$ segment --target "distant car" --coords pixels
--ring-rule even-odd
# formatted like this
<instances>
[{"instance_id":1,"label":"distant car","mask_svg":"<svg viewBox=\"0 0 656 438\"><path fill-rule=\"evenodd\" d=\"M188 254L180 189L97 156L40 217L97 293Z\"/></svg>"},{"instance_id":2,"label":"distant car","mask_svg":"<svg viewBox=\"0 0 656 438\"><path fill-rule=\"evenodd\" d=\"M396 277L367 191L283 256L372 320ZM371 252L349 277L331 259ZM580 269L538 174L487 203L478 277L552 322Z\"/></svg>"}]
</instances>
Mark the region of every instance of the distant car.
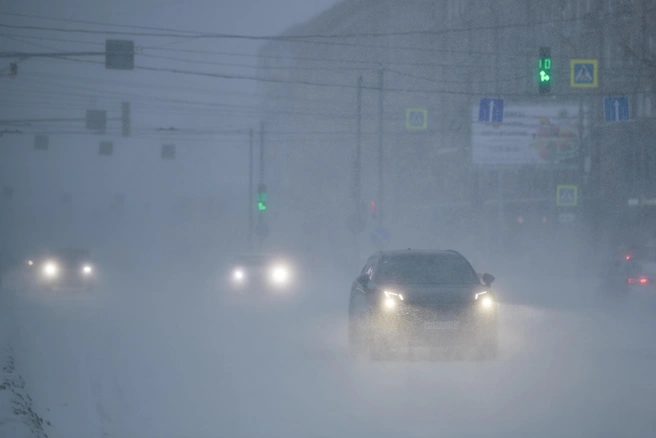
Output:
<instances>
[{"instance_id":1,"label":"distant car","mask_svg":"<svg viewBox=\"0 0 656 438\"><path fill-rule=\"evenodd\" d=\"M455 251L427 251L403 250L378 252L370 257L359 276L352 284L349 306L349 344L356 353L368 351L373 359L381 359L391 356L395 351L420 346L428 346L434 351L441 347L472 347L481 359L496 359L498 348L498 304L490 287L495 278L489 274L483 274L481 280L466 258Z\"/></svg>"},{"instance_id":2,"label":"distant car","mask_svg":"<svg viewBox=\"0 0 656 438\"><path fill-rule=\"evenodd\" d=\"M230 287L233 291L256 292L279 291L292 289L295 285L295 281L293 269L289 262L280 257L269 255L255 254L257 255L246 255L238 256L232 264L229 274L229 281Z\"/></svg>"},{"instance_id":3,"label":"distant car","mask_svg":"<svg viewBox=\"0 0 656 438\"><path fill-rule=\"evenodd\" d=\"M635 295L636 297L651 298L656 302L656 260L635 258L631 256L626 256L621 259L617 260L611 264L611 266L602 273L602 291L608 298L624 298L631 295Z\"/></svg>"},{"instance_id":4,"label":"distant car","mask_svg":"<svg viewBox=\"0 0 656 438\"><path fill-rule=\"evenodd\" d=\"M26 262L29 276L31 277L31 282L37 286L50 290L55 289L83 289L89 291L93 290L95 283L95 269L88 251L80 249L58 249L60 250L49 251L42 255L34 259L30 259Z\"/></svg>"}]
</instances>

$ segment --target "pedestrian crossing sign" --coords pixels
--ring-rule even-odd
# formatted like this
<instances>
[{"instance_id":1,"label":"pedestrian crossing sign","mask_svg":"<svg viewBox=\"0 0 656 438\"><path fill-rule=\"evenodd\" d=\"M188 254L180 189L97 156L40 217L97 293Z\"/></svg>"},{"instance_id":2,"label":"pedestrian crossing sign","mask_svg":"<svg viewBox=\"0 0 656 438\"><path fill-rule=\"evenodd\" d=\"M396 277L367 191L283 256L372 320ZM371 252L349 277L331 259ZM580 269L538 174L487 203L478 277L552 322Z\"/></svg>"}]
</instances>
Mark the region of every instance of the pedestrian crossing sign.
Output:
<instances>
[{"instance_id":1,"label":"pedestrian crossing sign","mask_svg":"<svg viewBox=\"0 0 656 438\"><path fill-rule=\"evenodd\" d=\"M569 207L573 207L577 206L578 196L578 187L575 185L557 185L557 197L556 202L557 206Z\"/></svg>"},{"instance_id":2,"label":"pedestrian crossing sign","mask_svg":"<svg viewBox=\"0 0 656 438\"><path fill-rule=\"evenodd\" d=\"M572 59L570 62L570 83L571 87L588 88L593 88L598 86L598 59Z\"/></svg>"},{"instance_id":3,"label":"pedestrian crossing sign","mask_svg":"<svg viewBox=\"0 0 656 438\"><path fill-rule=\"evenodd\" d=\"M410 108L406 110L406 128L409 130L427 130L427 109L419 108Z\"/></svg>"}]
</instances>

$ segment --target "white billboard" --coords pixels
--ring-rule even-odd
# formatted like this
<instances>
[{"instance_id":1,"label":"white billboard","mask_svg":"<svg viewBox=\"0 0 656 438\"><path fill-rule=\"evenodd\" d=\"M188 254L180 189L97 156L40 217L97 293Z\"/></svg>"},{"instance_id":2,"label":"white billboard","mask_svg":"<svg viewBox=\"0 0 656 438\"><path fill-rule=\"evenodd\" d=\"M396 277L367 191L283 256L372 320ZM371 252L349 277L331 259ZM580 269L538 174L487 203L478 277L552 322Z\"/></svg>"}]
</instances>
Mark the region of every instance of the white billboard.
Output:
<instances>
[{"instance_id":1,"label":"white billboard","mask_svg":"<svg viewBox=\"0 0 656 438\"><path fill-rule=\"evenodd\" d=\"M505 104L502 123L479 122L480 107L476 104L472 109L472 160L474 164L494 166L499 165L542 165L575 163L581 150L579 138L581 134L585 134L585 117L582 126L580 126L579 104L555 104L551 103L542 105L518 105ZM584 107L583 114L587 113Z\"/></svg>"}]
</instances>

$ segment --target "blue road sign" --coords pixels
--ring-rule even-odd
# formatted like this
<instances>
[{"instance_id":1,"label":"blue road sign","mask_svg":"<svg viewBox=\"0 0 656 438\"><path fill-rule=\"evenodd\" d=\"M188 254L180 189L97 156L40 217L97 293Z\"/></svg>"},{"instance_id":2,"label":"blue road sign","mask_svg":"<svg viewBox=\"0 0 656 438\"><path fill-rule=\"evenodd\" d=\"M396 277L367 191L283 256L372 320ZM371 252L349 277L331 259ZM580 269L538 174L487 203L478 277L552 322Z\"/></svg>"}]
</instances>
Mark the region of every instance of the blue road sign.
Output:
<instances>
[{"instance_id":1,"label":"blue road sign","mask_svg":"<svg viewBox=\"0 0 656 438\"><path fill-rule=\"evenodd\" d=\"M427 130L427 109L419 108L407 108L406 111L406 128L410 130Z\"/></svg>"},{"instance_id":2,"label":"blue road sign","mask_svg":"<svg viewBox=\"0 0 656 438\"><path fill-rule=\"evenodd\" d=\"M575 185L557 185L557 197L556 202L557 206L569 207L573 207L577 206L578 196L578 187Z\"/></svg>"},{"instance_id":3,"label":"blue road sign","mask_svg":"<svg viewBox=\"0 0 656 438\"><path fill-rule=\"evenodd\" d=\"M383 248L389 241L391 237L389 230L383 227L378 227L372 231L371 236L371 241L374 246L378 248Z\"/></svg>"},{"instance_id":4,"label":"blue road sign","mask_svg":"<svg viewBox=\"0 0 656 438\"><path fill-rule=\"evenodd\" d=\"M605 120L608 122L626 120L630 119L629 105L629 101L628 96L620 96L616 97L608 97L604 99Z\"/></svg>"},{"instance_id":5,"label":"blue road sign","mask_svg":"<svg viewBox=\"0 0 656 438\"><path fill-rule=\"evenodd\" d=\"M572 59L570 62L570 83L571 87L588 88L597 87L598 83L598 60L594 59Z\"/></svg>"},{"instance_id":6,"label":"blue road sign","mask_svg":"<svg viewBox=\"0 0 656 438\"><path fill-rule=\"evenodd\" d=\"M483 122L502 123L503 119L504 99L498 98L480 98L479 117L479 121Z\"/></svg>"}]
</instances>

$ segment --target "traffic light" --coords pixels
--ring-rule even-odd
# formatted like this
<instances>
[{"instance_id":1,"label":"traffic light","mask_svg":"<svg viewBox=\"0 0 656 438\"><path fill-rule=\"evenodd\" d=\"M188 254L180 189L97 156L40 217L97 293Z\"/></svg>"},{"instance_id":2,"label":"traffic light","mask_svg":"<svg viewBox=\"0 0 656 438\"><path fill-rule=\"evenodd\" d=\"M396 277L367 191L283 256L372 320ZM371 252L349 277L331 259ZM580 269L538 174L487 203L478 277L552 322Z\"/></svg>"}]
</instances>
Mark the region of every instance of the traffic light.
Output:
<instances>
[{"instance_id":1,"label":"traffic light","mask_svg":"<svg viewBox=\"0 0 656 438\"><path fill-rule=\"evenodd\" d=\"M548 47L541 47L539 51L539 94L548 94L551 90L551 68L552 66L550 48Z\"/></svg>"},{"instance_id":2,"label":"traffic light","mask_svg":"<svg viewBox=\"0 0 656 438\"><path fill-rule=\"evenodd\" d=\"M263 212L267 210L267 198L266 185L262 184L261 183L258 187L257 200L257 205L258 211Z\"/></svg>"}]
</instances>

